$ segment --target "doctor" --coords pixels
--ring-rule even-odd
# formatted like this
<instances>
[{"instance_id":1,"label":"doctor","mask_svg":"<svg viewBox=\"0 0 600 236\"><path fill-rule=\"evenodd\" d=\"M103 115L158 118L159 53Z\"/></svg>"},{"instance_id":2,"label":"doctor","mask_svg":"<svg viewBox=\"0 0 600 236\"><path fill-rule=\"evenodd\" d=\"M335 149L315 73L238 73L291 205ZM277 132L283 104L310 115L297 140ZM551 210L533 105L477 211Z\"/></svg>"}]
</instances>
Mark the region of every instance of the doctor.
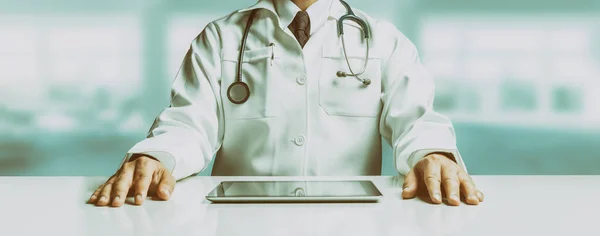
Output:
<instances>
[{"instance_id":1,"label":"doctor","mask_svg":"<svg viewBox=\"0 0 600 236\"><path fill-rule=\"evenodd\" d=\"M450 205L459 205L462 199L470 205L483 201L483 194L475 187L457 150L453 126L447 118L432 110L434 87L432 79L421 64L415 46L390 23L372 18L363 12L350 8L341 0L260 0L256 5L235 12L209 24L192 43L172 86L171 105L160 113L151 128L148 138L136 144L127 154L119 170L90 196L90 202L98 206L122 206L129 193L133 195L136 204L142 204L149 194L167 201L174 190L176 181L202 171L216 154L212 175L263 176L291 175L333 176L381 175L381 137L393 147L394 163L399 174L406 176L403 193L403 198L414 198L418 189L427 192L433 203L440 204L444 196Z\"/></svg>"}]
</instances>

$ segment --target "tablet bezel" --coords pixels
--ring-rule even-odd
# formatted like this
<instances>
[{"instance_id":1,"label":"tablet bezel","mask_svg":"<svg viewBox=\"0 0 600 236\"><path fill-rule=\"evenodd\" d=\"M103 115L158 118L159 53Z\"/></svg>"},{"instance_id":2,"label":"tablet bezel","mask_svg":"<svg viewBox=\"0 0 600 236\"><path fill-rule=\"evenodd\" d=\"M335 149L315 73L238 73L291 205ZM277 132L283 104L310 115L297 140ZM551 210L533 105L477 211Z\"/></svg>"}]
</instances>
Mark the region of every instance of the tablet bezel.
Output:
<instances>
[{"instance_id":1,"label":"tablet bezel","mask_svg":"<svg viewBox=\"0 0 600 236\"><path fill-rule=\"evenodd\" d=\"M383 196L381 192L373 182L369 180L293 180L277 181L270 180L268 181L221 181L206 197L206 199L214 203L368 203L379 202ZM284 197L278 196L232 196L226 197L217 195L217 191L222 190L224 183L238 183L241 182L248 182L257 183L268 182L266 183L281 182L331 182L360 183L361 185L368 184L373 191L373 195L331 196L288 196Z\"/></svg>"}]
</instances>

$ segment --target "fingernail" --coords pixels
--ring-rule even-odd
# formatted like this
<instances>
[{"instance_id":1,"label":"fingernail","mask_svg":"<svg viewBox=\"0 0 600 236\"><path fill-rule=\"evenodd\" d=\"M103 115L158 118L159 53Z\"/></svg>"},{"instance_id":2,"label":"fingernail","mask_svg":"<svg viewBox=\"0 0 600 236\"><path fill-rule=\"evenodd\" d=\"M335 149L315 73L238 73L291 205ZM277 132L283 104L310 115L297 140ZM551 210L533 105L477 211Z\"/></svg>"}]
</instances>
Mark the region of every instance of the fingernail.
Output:
<instances>
[{"instance_id":1,"label":"fingernail","mask_svg":"<svg viewBox=\"0 0 600 236\"><path fill-rule=\"evenodd\" d=\"M440 201L441 201L441 194L438 192L434 193L434 196L433 196L435 200Z\"/></svg>"},{"instance_id":2,"label":"fingernail","mask_svg":"<svg viewBox=\"0 0 600 236\"><path fill-rule=\"evenodd\" d=\"M407 191L412 187L408 186L404 188L403 187L403 191Z\"/></svg>"},{"instance_id":3,"label":"fingernail","mask_svg":"<svg viewBox=\"0 0 600 236\"><path fill-rule=\"evenodd\" d=\"M469 200L478 200L478 199L474 194L470 194L468 197Z\"/></svg>"},{"instance_id":4,"label":"fingernail","mask_svg":"<svg viewBox=\"0 0 600 236\"><path fill-rule=\"evenodd\" d=\"M118 196L116 196L113 201L113 205L119 202L120 202L120 197Z\"/></svg>"},{"instance_id":5,"label":"fingernail","mask_svg":"<svg viewBox=\"0 0 600 236\"><path fill-rule=\"evenodd\" d=\"M97 198L97 196L96 195L92 195L90 198L91 201L95 201Z\"/></svg>"},{"instance_id":6,"label":"fingernail","mask_svg":"<svg viewBox=\"0 0 600 236\"><path fill-rule=\"evenodd\" d=\"M458 197L458 195L456 193L452 193L454 194L451 194L450 198L453 200L459 200Z\"/></svg>"},{"instance_id":7,"label":"fingernail","mask_svg":"<svg viewBox=\"0 0 600 236\"><path fill-rule=\"evenodd\" d=\"M168 189L163 188L162 187L161 192L168 197L170 197L170 193Z\"/></svg>"},{"instance_id":8,"label":"fingernail","mask_svg":"<svg viewBox=\"0 0 600 236\"><path fill-rule=\"evenodd\" d=\"M135 201L137 202L135 203L141 203L142 199L142 195L141 194L137 194L136 197Z\"/></svg>"},{"instance_id":9,"label":"fingernail","mask_svg":"<svg viewBox=\"0 0 600 236\"><path fill-rule=\"evenodd\" d=\"M481 202L483 198L483 197L482 193L478 192L477 194L478 200L479 198Z\"/></svg>"}]
</instances>

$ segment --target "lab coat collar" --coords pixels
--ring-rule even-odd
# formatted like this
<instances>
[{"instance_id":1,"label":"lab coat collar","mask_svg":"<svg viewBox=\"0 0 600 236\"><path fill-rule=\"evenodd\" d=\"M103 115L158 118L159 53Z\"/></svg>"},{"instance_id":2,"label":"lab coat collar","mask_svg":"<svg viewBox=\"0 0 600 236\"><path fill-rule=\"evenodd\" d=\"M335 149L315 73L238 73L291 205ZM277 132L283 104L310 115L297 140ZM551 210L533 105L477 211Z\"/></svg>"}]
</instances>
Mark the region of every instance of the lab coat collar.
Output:
<instances>
[{"instance_id":1,"label":"lab coat collar","mask_svg":"<svg viewBox=\"0 0 600 236\"><path fill-rule=\"evenodd\" d=\"M329 17L339 20L339 18L347 13L346 9L339 0L333 0L332 7L331 5L330 10Z\"/></svg>"},{"instance_id":2,"label":"lab coat collar","mask_svg":"<svg viewBox=\"0 0 600 236\"><path fill-rule=\"evenodd\" d=\"M257 9L265 9L270 11L273 13L277 14L273 3L274 0L259 0L256 4L248 8L239 10L238 13L241 13Z\"/></svg>"},{"instance_id":3,"label":"lab coat collar","mask_svg":"<svg viewBox=\"0 0 600 236\"><path fill-rule=\"evenodd\" d=\"M239 10L238 13L248 12L257 9L264 9L269 11L276 15L280 26L284 31L288 26L291 21L287 21L280 19L279 15L276 10L274 1L281 1L279 0L259 0L256 4L247 8ZM333 0L332 4L329 11L329 17L333 18L337 20L342 16L346 14L346 10L339 0ZM290 0L285 0L288 1Z\"/></svg>"}]
</instances>

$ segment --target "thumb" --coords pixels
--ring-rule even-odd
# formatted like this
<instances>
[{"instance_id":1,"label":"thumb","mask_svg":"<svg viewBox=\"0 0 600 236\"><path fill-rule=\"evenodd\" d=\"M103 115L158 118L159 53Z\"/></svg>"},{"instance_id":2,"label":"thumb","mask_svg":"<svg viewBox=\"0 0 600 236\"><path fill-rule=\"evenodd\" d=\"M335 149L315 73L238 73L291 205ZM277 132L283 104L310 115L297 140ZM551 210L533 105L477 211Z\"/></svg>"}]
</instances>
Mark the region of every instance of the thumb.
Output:
<instances>
[{"instance_id":1,"label":"thumb","mask_svg":"<svg viewBox=\"0 0 600 236\"><path fill-rule=\"evenodd\" d=\"M402 196L405 199L415 198L417 191L417 180L414 168L405 176L403 187Z\"/></svg>"},{"instance_id":2,"label":"thumb","mask_svg":"<svg viewBox=\"0 0 600 236\"><path fill-rule=\"evenodd\" d=\"M156 190L157 190L157 195L160 199L165 200L171 199L170 198L176 185L176 181L174 177L165 169L164 169L159 172L159 178L160 180Z\"/></svg>"}]
</instances>

